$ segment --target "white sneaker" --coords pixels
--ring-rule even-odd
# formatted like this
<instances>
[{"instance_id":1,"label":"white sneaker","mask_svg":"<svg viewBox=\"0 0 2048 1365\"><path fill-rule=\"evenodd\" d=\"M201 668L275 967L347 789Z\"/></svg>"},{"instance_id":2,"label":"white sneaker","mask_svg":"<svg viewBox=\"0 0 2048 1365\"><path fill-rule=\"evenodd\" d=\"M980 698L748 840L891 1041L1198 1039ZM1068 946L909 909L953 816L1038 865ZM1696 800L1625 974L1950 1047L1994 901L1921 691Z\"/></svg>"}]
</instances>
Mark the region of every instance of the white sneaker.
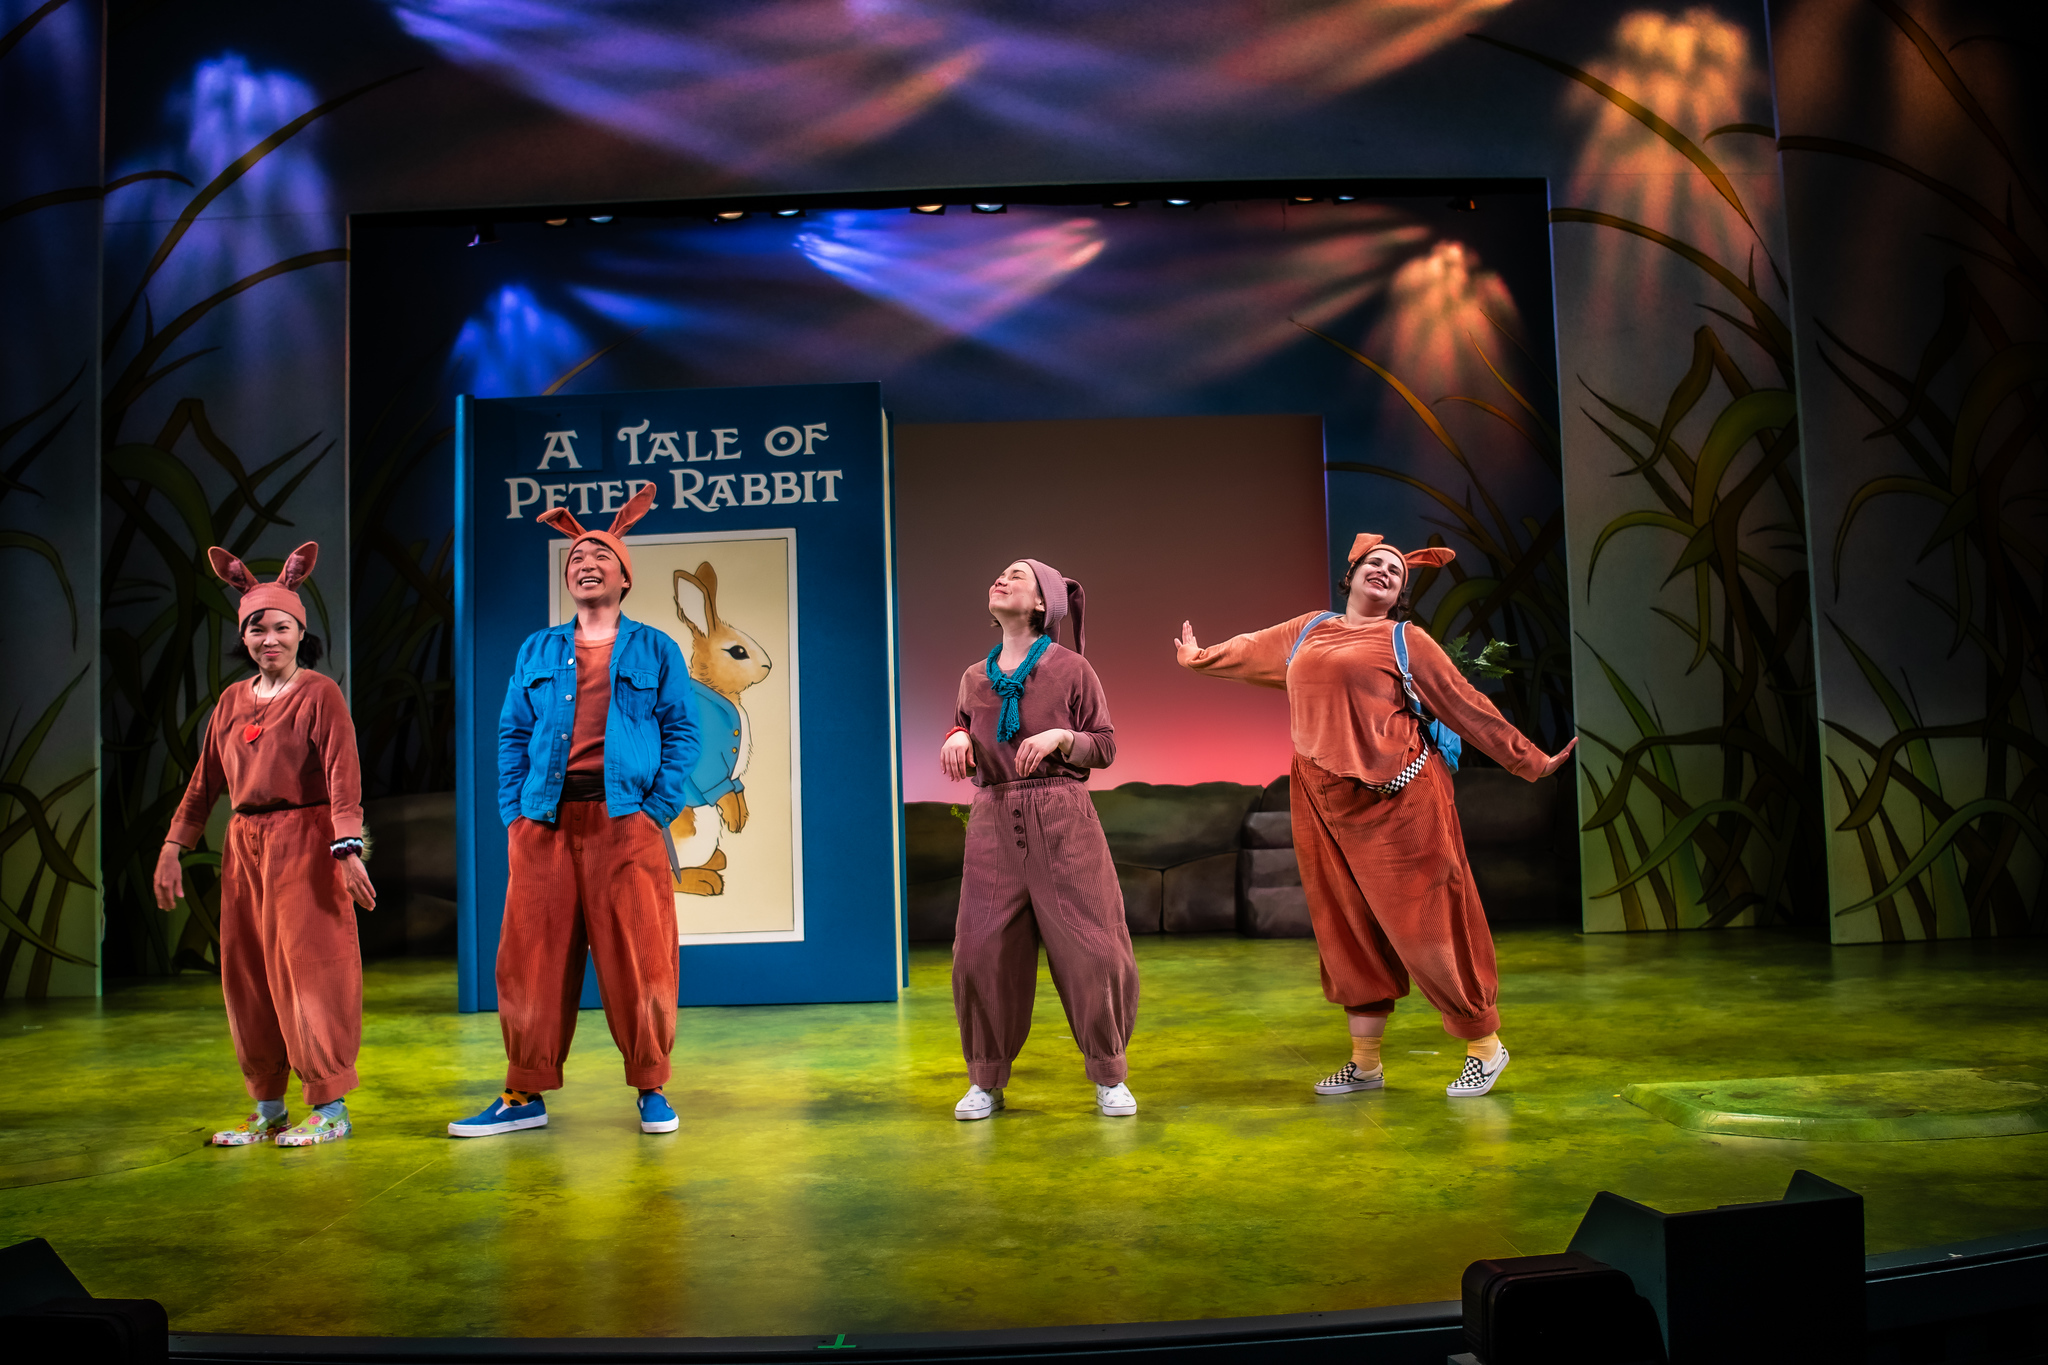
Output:
<instances>
[{"instance_id":1,"label":"white sneaker","mask_svg":"<svg viewBox=\"0 0 2048 1365\"><path fill-rule=\"evenodd\" d=\"M1483 1063L1479 1059L1467 1056L1457 1079L1446 1087L1446 1095L1452 1097L1475 1097L1487 1094L1509 1061L1508 1049L1501 1045L1491 1064Z\"/></svg>"},{"instance_id":2,"label":"white sneaker","mask_svg":"<svg viewBox=\"0 0 2048 1365\"><path fill-rule=\"evenodd\" d=\"M1313 1088L1317 1094L1334 1095L1384 1088L1384 1068L1376 1068L1370 1073L1361 1073L1354 1062L1347 1062L1340 1070L1316 1082Z\"/></svg>"},{"instance_id":3,"label":"white sneaker","mask_svg":"<svg viewBox=\"0 0 2048 1365\"><path fill-rule=\"evenodd\" d=\"M1096 1102L1101 1115L1114 1117L1134 1116L1137 1111L1137 1104L1127 1085L1121 1082L1113 1086L1096 1085Z\"/></svg>"},{"instance_id":4,"label":"white sneaker","mask_svg":"<svg viewBox=\"0 0 2048 1365\"><path fill-rule=\"evenodd\" d=\"M1003 1091L1001 1086L988 1091L977 1085L970 1085L969 1089L954 1108L955 1120L968 1121L987 1119L1004 1107Z\"/></svg>"}]
</instances>

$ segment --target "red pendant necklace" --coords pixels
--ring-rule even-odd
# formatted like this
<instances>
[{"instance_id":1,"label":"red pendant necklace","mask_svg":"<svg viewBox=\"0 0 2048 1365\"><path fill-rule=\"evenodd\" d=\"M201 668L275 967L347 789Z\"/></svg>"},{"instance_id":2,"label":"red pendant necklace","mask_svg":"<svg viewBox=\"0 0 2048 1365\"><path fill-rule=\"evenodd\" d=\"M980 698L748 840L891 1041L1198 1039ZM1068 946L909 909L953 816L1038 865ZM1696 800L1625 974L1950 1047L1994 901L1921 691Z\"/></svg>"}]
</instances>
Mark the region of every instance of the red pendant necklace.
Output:
<instances>
[{"instance_id":1,"label":"red pendant necklace","mask_svg":"<svg viewBox=\"0 0 2048 1365\"><path fill-rule=\"evenodd\" d=\"M255 719L245 726L242 735L244 742L253 743L263 732L262 718L267 712L268 704L288 686L299 670L295 665L292 673L269 696L260 698ZM254 687L252 683L252 697L254 694Z\"/></svg>"}]
</instances>

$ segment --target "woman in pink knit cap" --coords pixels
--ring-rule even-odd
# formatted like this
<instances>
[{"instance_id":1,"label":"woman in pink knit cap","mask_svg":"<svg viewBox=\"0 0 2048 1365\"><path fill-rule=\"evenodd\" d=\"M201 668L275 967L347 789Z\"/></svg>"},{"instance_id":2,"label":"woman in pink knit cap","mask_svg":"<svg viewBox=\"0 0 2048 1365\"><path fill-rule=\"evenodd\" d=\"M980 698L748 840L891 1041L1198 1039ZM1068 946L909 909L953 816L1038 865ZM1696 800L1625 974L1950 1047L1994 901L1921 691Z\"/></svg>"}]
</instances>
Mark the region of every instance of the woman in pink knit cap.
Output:
<instances>
[{"instance_id":1,"label":"woman in pink knit cap","mask_svg":"<svg viewBox=\"0 0 2048 1365\"><path fill-rule=\"evenodd\" d=\"M215 573L241 594L239 646L256 664L257 676L228 685L210 717L203 749L160 853L153 879L157 904L168 913L185 894L180 856L200 840L216 801L225 789L233 809L220 855L219 966L235 1052L256 1109L239 1126L213 1134L212 1144L304 1146L345 1138L353 1131L343 1096L358 1084L355 1066L361 1035L361 963L353 903L375 908L375 891L365 868L358 754L351 715L337 683L312 669L321 652L295 587L312 572L319 548L310 541L291 553L275 583L259 583L242 562L220 546L208 551ZM292 1126L284 1096L295 1071L312 1112Z\"/></svg>"},{"instance_id":2,"label":"woman in pink knit cap","mask_svg":"<svg viewBox=\"0 0 2048 1365\"><path fill-rule=\"evenodd\" d=\"M956 1010L971 1086L954 1110L957 1120L984 1120L1002 1108L1011 1067L1030 1030L1040 940L1102 1115L1135 1115L1125 1055L1138 1003L1139 981L1115 867L1086 787L1089 770L1109 766L1115 754L1114 732L1101 683L1086 660L1082 587L1042 562L1025 558L1008 564L988 590L987 605L1003 641L962 674L954 725L941 745L941 768L951 780L973 779L978 788L968 829L952 971ZM1056 643L1060 623L1072 614L1074 650Z\"/></svg>"}]
</instances>

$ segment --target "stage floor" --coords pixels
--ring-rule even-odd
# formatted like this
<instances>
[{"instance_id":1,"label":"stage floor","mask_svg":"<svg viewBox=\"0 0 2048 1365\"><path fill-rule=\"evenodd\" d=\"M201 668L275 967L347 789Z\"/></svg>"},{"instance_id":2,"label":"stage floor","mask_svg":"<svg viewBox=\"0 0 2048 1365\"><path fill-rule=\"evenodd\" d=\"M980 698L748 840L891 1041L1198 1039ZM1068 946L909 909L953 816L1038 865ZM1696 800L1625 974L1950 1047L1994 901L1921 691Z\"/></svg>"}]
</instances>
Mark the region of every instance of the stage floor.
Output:
<instances>
[{"instance_id":1,"label":"stage floor","mask_svg":"<svg viewBox=\"0 0 2048 1365\"><path fill-rule=\"evenodd\" d=\"M215 983L195 976L117 987L102 1001L0 1004L0 1244L45 1235L96 1295L159 1298L179 1331L358 1335L707 1336L937 1330L1185 1319L1365 1307L1454 1298L1470 1260L1562 1250L1593 1192L1605 1188L1669 1211L1778 1197L1798 1166L1864 1193L1870 1253L2048 1225L2048 1135L1832 1144L1705 1135L1677 1128L1618 1098L1625 1083L2012 1065L2043 1057L2048 942L1842 948L1757 931L1621 936L1526 928L1499 935L1509 1070L1492 1096L1453 1102L1441 1093L1462 1053L1418 998L1394 1017L1385 1092L1321 1100L1308 1087L1347 1056L1342 1014L1321 999L1311 943L1210 938L1140 940L1144 996L1131 1057L1136 1119L1099 1118L1048 981L1003 1114L986 1123L956 1124L950 1107L963 1089L943 947L913 953L911 988L898 1004L686 1010L675 1055L680 1134L642 1137L601 1014L587 1012L550 1128L483 1140L448 1140L443 1124L480 1108L502 1076L496 1017L455 1015L452 963L399 961L370 967L357 1138L316 1149L200 1149L202 1135L245 1112Z\"/></svg>"}]
</instances>

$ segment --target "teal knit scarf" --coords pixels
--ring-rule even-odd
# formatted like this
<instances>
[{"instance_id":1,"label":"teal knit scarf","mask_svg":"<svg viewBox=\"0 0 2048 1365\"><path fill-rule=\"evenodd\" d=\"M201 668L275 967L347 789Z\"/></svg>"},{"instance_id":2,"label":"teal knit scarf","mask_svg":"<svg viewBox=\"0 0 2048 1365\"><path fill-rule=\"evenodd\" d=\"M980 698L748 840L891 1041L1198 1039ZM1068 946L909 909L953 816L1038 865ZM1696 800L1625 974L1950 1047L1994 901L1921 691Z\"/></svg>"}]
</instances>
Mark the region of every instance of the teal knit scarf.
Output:
<instances>
[{"instance_id":1,"label":"teal knit scarf","mask_svg":"<svg viewBox=\"0 0 2048 1365\"><path fill-rule=\"evenodd\" d=\"M1012 674L1004 674L997 663L1002 649L1000 645L990 650L986 660L987 677L992 688L1003 701L997 732L998 742L1009 742L1021 729L1020 700L1029 676L1052 643L1051 636L1041 635Z\"/></svg>"}]
</instances>

